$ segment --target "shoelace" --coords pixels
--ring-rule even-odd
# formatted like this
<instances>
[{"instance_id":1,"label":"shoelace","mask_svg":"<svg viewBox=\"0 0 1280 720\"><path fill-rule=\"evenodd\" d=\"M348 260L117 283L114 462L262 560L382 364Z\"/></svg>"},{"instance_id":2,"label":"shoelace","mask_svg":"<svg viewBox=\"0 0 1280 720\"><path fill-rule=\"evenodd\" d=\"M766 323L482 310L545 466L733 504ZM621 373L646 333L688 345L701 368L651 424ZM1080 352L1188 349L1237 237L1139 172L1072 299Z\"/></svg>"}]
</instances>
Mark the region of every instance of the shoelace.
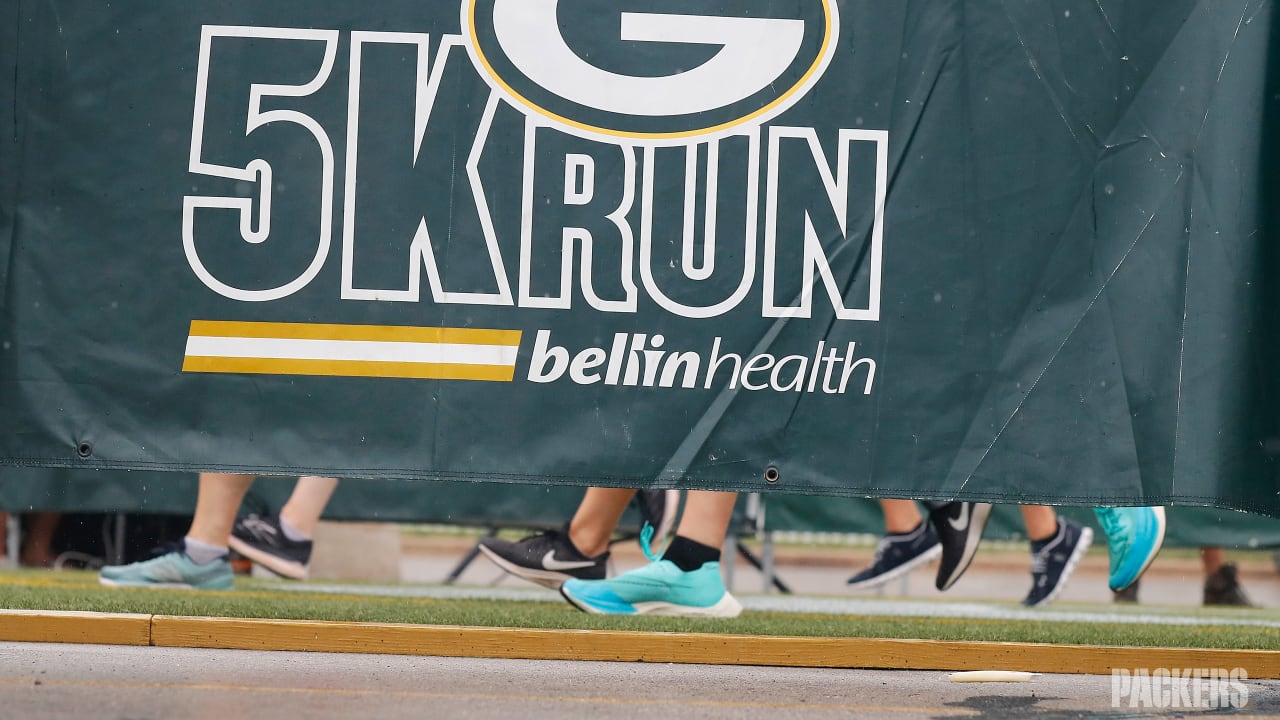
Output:
<instances>
[{"instance_id":1,"label":"shoelace","mask_svg":"<svg viewBox=\"0 0 1280 720\"><path fill-rule=\"evenodd\" d=\"M1120 535L1120 522L1113 513L1104 513L1102 514L1097 514L1097 518L1105 533L1109 537Z\"/></svg>"},{"instance_id":2,"label":"shoelace","mask_svg":"<svg viewBox=\"0 0 1280 720\"><path fill-rule=\"evenodd\" d=\"M651 562L656 562L661 558L651 550L651 544L655 529L648 521L645 521L641 529L639 542L646 558Z\"/></svg>"},{"instance_id":3,"label":"shoelace","mask_svg":"<svg viewBox=\"0 0 1280 720\"><path fill-rule=\"evenodd\" d=\"M1047 565L1049 552L1046 550L1042 550L1032 556L1032 573L1037 574L1044 573L1047 569Z\"/></svg>"},{"instance_id":4,"label":"shoelace","mask_svg":"<svg viewBox=\"0 0 1280 720\"><path fill-rule=\"evenodd\" d=\"M882 537L877 544L873 560L873 565L876 565L880 563L892 543L887 537Z\"/></svg>"},{"instance_id":5,"label":"shoelace","mask_svg":"<svg viewBox=\"0 0 1280 720\"><path fill-rule=\"evenodd\" d=\"M263 520L255 515L249 515L241 519L242 524L247 528L256 533L265 533L273 535L277 534L275 527L268 521Z\"/></svg>"},{"instance_id":6,"label":"shoelace","mask_svg":"<svg viewBox=\"0 0 1280 720\"><path fill-rule=\"evenodd\" d=\"M176 552L180 553L184 551L184 543L179 540L164 541L148 551L149 560L161 557Z\"/></svg>"},{"instance_id":7,"label":"shoelace","mask_svg":"<svg viewBox=\"0 0 1280 720\"><path fill-rule=\"evenodd\" d=\"M1097 518L1108 540L1109 545L1113 547L1112 556L1121 557L1131 544L1132 540L1130 533L1126 533L1119 516L1113 513L1099 513Z\"/></svg>"}]
</instances>

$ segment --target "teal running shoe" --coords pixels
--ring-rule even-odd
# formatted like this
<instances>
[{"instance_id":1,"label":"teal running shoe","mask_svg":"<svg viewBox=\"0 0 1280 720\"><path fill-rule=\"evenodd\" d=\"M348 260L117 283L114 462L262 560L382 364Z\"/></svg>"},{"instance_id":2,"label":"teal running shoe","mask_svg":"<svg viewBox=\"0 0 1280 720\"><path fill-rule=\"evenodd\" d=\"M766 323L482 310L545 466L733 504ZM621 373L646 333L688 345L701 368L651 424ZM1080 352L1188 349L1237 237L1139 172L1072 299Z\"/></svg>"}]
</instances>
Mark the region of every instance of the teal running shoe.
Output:
<instances>
[{"instance_id":1,"label":"teal running shoe","mask_svg":"<svg viewBox=\"0 0 1280 720\"><path fill-rule=\"evenodd\" d=\"M100 569L99 580L101 585L112 586L170 588L183 588L205 590L230 590L233 585L233 572L228 558L224 556L203 565L197 564L180 549L149 560L119 566L106 566Z\"/></svg>"},{"instance_id":2,"label":"teal running shoe","mask_svg":"<svg viewBox=\"0 0 1280 720\"><path fill-rule=\"evenodd\" d=\"M1112 591L1117 592L1124 590L1138 580L1157 555L1164 541L1166 523L1164 507L1115 507L1111 508L1094 508L1095 513L1108 539L1110 562L1109 585Z\"/></svg>"},{"instance_id":3,"label":"teal running shoe","mask_svg":"<svg viewBox=\"0 0 1280 720\"><path fill-rule=\"evenodd\" d=\"M585 612L596 614L629 615L644 614L695 617L737 617L743 608L725 588L718 562L708 562L696 571L685 572L669 560L659 560L614 578L602 580L568 579L560 588L561 594L571 603Z\"/></svg>"}]
</instances>

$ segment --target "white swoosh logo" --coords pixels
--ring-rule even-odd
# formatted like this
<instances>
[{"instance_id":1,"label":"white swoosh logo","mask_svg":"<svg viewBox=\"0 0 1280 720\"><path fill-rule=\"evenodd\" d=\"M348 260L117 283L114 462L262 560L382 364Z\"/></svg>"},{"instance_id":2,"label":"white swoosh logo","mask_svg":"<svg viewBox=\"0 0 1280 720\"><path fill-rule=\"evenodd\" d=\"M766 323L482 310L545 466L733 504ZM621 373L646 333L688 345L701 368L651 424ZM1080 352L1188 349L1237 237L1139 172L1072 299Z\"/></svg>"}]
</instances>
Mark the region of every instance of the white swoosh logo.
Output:
<instances>
[{"instance_id":1,"label":"white swoosh logo","mask_svg":"<svg viewBox=\"0 0 1280 720\"><path fill-rule=\"evenodd\" d=\"M969 524L971 514L967 505L961 507L961 517L957 519L952 518L948 518L948 522L956 531L961 532L965 531Z\"/></svg>"},{"instance_id":2,"label":"white swoosh logo","mask_svg":"<svg viewBox=\"0 0 1280 720\"><path fill-rule=\"evenodd\" d=\"M591 561L559 561L555 559L555 551L551 550L546 553L542 559L542 564L544 568L551 570L561 570L578 569L593 566L595 563Z\"/></svg>"}]
</instances>

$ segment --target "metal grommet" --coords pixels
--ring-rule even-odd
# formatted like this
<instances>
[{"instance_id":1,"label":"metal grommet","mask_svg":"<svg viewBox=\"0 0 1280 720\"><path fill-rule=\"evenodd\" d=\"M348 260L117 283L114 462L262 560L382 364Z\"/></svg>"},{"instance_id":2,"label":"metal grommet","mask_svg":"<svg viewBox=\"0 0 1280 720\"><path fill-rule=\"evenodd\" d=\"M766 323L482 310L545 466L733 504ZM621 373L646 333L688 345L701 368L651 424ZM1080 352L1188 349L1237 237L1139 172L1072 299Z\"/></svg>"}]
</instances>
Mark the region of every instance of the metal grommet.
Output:
<instances>
[{"instance_id":1,"label":"metal grommet","mask_svg":"<svg viewBox=\"0 0 1280 720\"><path fill-rule=\"evenodd\" d=\"M77 453L80 458L86 459L93 455L93 447L91 443L87 441L82 441L77 447Z\"/></svg>"},{"instance_id":2,"label":"metal grommet","mask_svg":"<svg viewBox=\"0 0 1280 720\"><path fill-rule=\"evenodd\" d=\"M764 473L764 478L766 482L771 484L779 482L780 477L780 471L774 466L768 466Z\"/></svg>"}]
</instances>

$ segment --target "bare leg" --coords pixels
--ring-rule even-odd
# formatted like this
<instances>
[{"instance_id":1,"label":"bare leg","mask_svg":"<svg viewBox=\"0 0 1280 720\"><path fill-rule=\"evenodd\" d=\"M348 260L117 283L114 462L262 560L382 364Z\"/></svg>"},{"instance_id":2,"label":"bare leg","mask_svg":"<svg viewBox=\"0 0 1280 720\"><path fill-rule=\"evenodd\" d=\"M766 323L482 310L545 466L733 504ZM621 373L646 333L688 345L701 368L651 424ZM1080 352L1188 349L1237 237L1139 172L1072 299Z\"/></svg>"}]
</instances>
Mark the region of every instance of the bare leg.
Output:
<instances>
[{"instance_id":1,"label":"bare leg","mask_svg":"<svg viewBox=\"0 0 1280 720\"><path fill-rule=\"evenodd\" d=\"M896 534L912 532L921 523L922 517L915 502L911 500L891 499L880 499L880 503L884 516L886 534Z\"/></svg>"},{"instance_id":2,"label":"bare leg","mask_svg":"<svg viewBox=\"0 0 1280 720\"><path fill-rule=\"evenodd\" d=\"M677 535L707 546L719 548L723 545L736 501L736 492L708 491L696 491L692 490L688 493L684 511L677 529Z\"/></svg>"},{"instance_id":3,"label":"bare leg","mask_svg":"<svg viewBox=\"0 0 1280 720\"><path fill-rule=\"evenodd\" d=\"M1043 506L1021 505L1021 509L1029 540L1034 542L1050 539L1057 531L1057 517L1056 512L1051 506Z\"/></svg>"},{"instance_id":4,"label":"bare leg","mask_svg":"<svg viewBox=\"0 0 1280 720\"><path fill-rule=\"evenodd\" d=\"M1221 547L1201 547L1201 555L1204 572L1206 577L1217 573L1225 562L1225 550Z\"/></svg>"},{"instance_id":5,"label":"bare leg","mask_svg":"<svg viewBox=\"0 0 1280 720\"><path fill-rule=\"evenodd\" d=\"M576 548L587 557L596 557L608 549L608 543L628 504L636 493L636 489L616 488L588 487L569 525L569 538Z\"/></svg>"},{"instance_id":6,"label":"bare leg","mask_svg":"<svg viewBox=\"0 0 1280 720\"><path fill-rule=\"evenodd\" d=\"M20 560L22 565L32 567L44 567L53 565L54 557L52 551L53 538L63 515L59 512L36 512L25 514L26 537L20 553Z\"/></svg>"},{"instance_id":7,"label":"bare leg","mask_svg":"<svg viewBox=\"0 0 1280 720\"><path fill-rule=\"evenodd\" d=\"M289 499L281 510L280 516L306 537L314 536L315 529L322 514L338 484L338 480L334 478L315 476L302 476L298 480Z\"/></svg>"},{"instance_id":8,"label":"bare leg","mask_svg":"<svg viewBox=\"0 0 1280 720\"><path fill-rule=\"evenodd\" d=\"M226 547L237 512L244 497L255 478L255 475L208 473L201 473L199 479L198 497L194 516L187 537L200 542L219 547Z\"/></svg>"}]
</instances>

